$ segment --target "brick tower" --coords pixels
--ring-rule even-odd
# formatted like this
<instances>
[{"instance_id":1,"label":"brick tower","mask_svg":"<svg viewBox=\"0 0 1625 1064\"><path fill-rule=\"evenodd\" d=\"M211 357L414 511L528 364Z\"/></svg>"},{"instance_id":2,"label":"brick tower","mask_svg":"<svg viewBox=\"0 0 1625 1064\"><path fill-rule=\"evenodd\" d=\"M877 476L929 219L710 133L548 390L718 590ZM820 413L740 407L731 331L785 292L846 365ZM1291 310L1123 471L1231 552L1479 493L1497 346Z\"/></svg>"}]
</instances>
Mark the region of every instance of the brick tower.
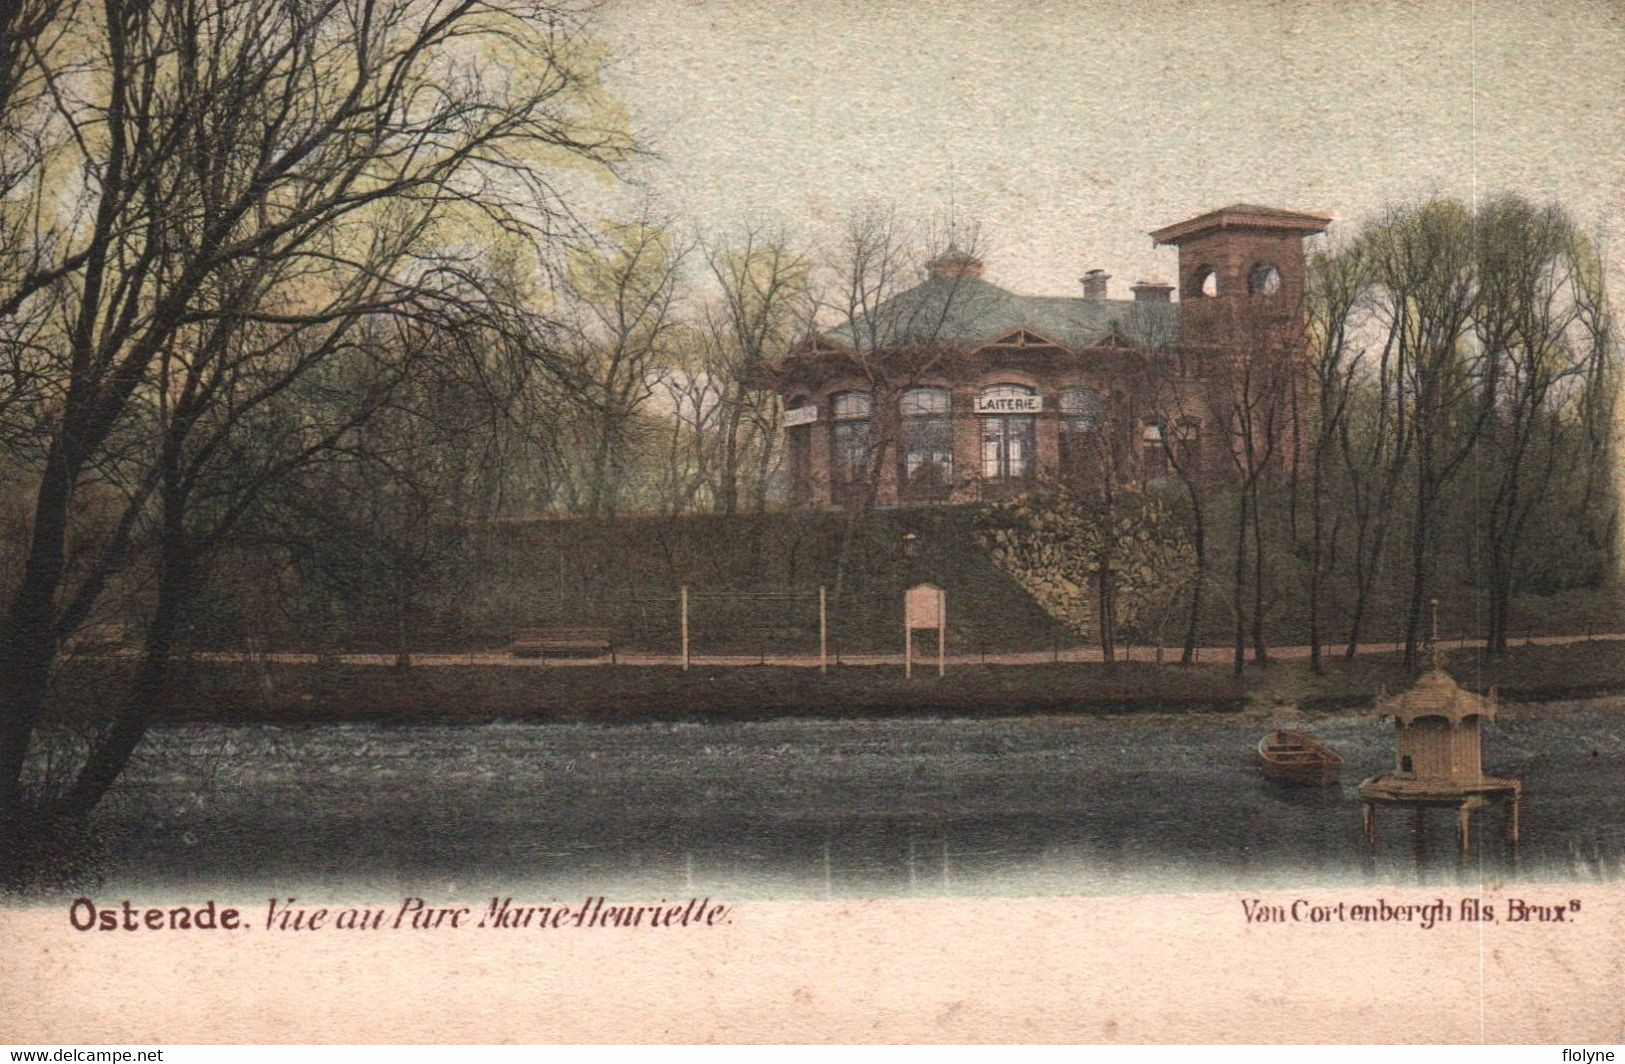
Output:
<instances>
[{"instance_id":1,"label":"brick tower","mask_svg":"<svg viewBox=\"0 0 1625 1064\"><path fill-rule=\"evenodd\" d=\"M1209 410L1247 408L1255 446L1233 454L1266 455L1269 463L1283 471L1307 459L1313 375L1306 350L1306 237L1326 231L1331 217L1237 203L1152 232L1155 245L1171 244L1178 248L1180 343L1189 372L1205 384ZM1231 448L1239 447L1231 424Z\"/></svg>"},{"instance_id":2,"label":"brick tower","mask_svg":"<svg viewBox=\"0 0 1625 1064\"><path fill-rule=\"evenodd\" d=\"M1256 301L1266 299L1290 314L1301 309L1306 275L1305 237L1324 232L1332 220L1329 216L1236 203L1152 232L1154 245L1176 245L1179 255L1178 278L1182 337L1188 342L1224 342L1224 324L1245 297L1249 306L1269 306Z\"/></svg>"}]
</instances>

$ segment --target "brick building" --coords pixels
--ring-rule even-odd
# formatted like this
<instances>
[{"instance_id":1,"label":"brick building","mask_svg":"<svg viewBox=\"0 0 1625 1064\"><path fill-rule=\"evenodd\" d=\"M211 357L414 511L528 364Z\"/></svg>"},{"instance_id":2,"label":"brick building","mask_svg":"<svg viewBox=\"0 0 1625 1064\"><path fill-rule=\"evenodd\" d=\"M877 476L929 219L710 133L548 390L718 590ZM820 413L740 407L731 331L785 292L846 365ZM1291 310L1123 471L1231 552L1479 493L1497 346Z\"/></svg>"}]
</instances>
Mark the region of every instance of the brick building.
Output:
<instances>
[{"instance_id":1,"label":"brick building","mask_svg":"<svg viewBox=\"0 0 1625 1064\"><path fill-rule=\"evenodd\" d=\"M1152 232L1153 242L1178 248L1178 302L1172 286L1145 281L1132 286L1130 299L1109 299L1107 273L1094 269L1082 278L1079 297L1033 297L1014 294L984 279L982 262L953 248L930 263L922 283L799 345L764 380L784 400L790 499L795 506L847 506L871 490L879 506L1004 498L1049 481L1085 488L1104 477L1153 479L1174 468L1218 476L1230 460L1219 447L1235 445L1235 394L1252 395L1257 383L1236 381L1234 352L1284 344L1301 354L1306 237L1326 231L1329 217L1237 203ZM1269 412L1278 432L1282 402L1272 397Z\"/></svg>"}]
</instances>

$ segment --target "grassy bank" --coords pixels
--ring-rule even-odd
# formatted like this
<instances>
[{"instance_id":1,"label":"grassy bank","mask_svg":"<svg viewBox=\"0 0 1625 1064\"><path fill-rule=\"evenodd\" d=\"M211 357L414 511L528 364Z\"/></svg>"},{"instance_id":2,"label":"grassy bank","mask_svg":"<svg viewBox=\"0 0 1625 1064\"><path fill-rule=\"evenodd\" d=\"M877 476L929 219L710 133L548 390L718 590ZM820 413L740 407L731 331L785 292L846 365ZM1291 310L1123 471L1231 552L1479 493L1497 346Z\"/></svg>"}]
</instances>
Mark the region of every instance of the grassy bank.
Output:
<instances>
[{"instance_id":1,"label":"grassy bank","mask_svg":"<svg viewBox=\"0 0 1625 1064\"><path fill-rule=\"evenodd\" d=\"M1081 639L1047 614L1017 582L991 562L979 539L977 506L877 510L855 526L840 512L657 516L508 522L480 528L457 555L424 575L412 613L404 619L413 651L497 650L510 644L515 628L592 626L608 629L623 650L674 654L680 645L679 587L689 586L689 636L697 654L767 654L812 653L818 646L819 588L827 592L828 639L831 652L866 653L895 650L903 589L925 580L946 588L950 604L949 651L962 654L1049 650L1077 645ZM383 602L364 597L330 614L316 601L297 603L259 600L263 585L255 583L213 603L189 640L196 646L234 651L250 644L288 650L394 651L398 621ZM1619 586L1569 587L1542 594L1519 594L1511 606L1511 633L1570 634L1612 630L1625 624L1625 599ZM1305 559L1284 549L1272 559L1266 594L1270 642L1283 645L1308 642ZM1456 565L1437 574L1441 631L1450 638L1483 635L1486 594ZM1368 605L1364 640L1381 642L1402 638L1409 599L1408 569L1395 558L1385 566ZM1225 535L1210 534L1210 578L1198 641L1222 646L1233 636L1226 578L1234 570ZM1322 586L1321 636L1337 650L1354 604L1353 587L1339 570ZM1161 642L1176 646L1184 636L1184 606L1161 618ZM1231 528L1227 510L1215 503L1211 529ZM1135 642L1156 643L1156 632L1142 631Z\"/></svg>"},{"instance_id":2,"label":"grassy bank","mask_svg":"<svg viewBox=\"0 0 1625 1064\"><path fill-rule=\"evenodd\" d=\"M610 722L740 720L793 716L836 719L900 716L993 716L1034 714L1232 711L1294 705L1313 711L1368 708L1381 692L1397 693L1411 682L1397 655L1371 655L1350 661L1328 660L1325 674L1316 676L1302 659L1249 668L1240 682L1219 662L1189 667L1148 663L954 666L941 680L926 668L907 681L897 666L836 666L824 677L814 669L779 667L706 667L686 672L674 667L586 667L420 666L403 671L381 666L231 665L195 662L180 669L166 720L305 723L348 721L403 722L509 720ZM1504 659L1485 659L1472 650L1451 653L1449 668L1463 685L1483 691L1496 686L1506 701L1570 698L1625 691L1625 642L1516 647ZM83 673L65 689L61 705L66 716L93 717L106 705L105 692L123 681L104 664L96 674Z\"/></svg>"},{"instance_id":3,"label":"grassy bank","mask_svg":"<svg viewBox=\"0 0 1625 1064\"><path fill-rule=\"evenodd\" d=\"M1495 688L1503 702L1527 702L1588 697L1625 692L1625 641L1511 647L1504 657L1488 657L1476 648L1447 652L1447 668L1461 686L1484 694ZM1247 681L1252 701L1260 703L1288 702L1312 711L1370 707L1381 697L1395 695L1414 682L1414 674L1405 668L1399 654L1371 654L1348 660L1336 656L1326 659L1323 675L1316 675L1305 660L1277 663L1266 669L1249 668Z\"/></svg>"}]
</instances>

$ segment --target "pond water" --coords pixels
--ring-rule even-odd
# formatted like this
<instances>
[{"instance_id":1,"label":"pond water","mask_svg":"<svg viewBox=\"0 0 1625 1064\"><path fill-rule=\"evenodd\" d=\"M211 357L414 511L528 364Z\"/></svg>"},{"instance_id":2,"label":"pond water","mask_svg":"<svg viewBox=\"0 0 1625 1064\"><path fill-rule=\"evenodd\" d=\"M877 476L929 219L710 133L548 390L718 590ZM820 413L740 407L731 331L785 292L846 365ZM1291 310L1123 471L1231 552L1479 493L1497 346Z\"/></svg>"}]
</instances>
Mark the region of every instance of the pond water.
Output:
<instances>
[{"instance_id":1,"label":"pond water","mask_svg":"<svg viewBox=\"0 0 1625 1064\"><path fill-rule=\"evenodd\" d=\"M494 724L471 726L181 726L158 729L100 817L89 887L175 893L266 891L321 896L477 895L504 888L567 899L591 893L617 896L812 897L1079 894L1231 887L1254 889L1347 883L1619 878L1625 849L1625 699L1508 707L1484 739L1486 771L1524 779L1523 842L1512 854L1494 808L1476 817L1479 856L1468 866L1457 858L1453 809L1431 812L1417 838L1410 813L1387 812L1374 861L1361 848L1358 782L1392 765L1392 726L1366 716L1325 716L1303 722L1347 758L1342 784L1324 789L1282 789L1261 779L1253 746L1270 725L1229 715L814 721L626 726Z\"/></svg>"}]
</instances>

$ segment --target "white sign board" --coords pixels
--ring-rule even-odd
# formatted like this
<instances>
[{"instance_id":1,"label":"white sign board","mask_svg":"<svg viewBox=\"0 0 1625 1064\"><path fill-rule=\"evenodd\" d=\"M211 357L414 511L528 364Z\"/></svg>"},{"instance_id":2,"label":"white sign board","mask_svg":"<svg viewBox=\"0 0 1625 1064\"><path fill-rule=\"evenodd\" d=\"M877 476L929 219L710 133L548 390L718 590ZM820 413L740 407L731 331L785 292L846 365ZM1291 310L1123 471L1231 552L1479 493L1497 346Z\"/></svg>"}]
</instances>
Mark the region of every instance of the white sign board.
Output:
<instances>
[{"instance_id":1,"label":"white sign board","mask_svg":"<svg viewBox=\"0 0 1625 1064\"><path fill-rule=\"evenodd\" d=\"M804 406L786 410L783 423L786 428L791 428L818 422L818 407L812 403Z\"/></svg>"},{"instance_id":2,"label":"white sign board","mask_svg":"<svg viewBox=\"0 0 1625 1064\"><path fill-rule=\"evenodd\" d=\"M920 584L906 590L904 606L905 619L904 646L905 677L911 677L914 653L913 646L913 633L919 629L935 629L937 633L938 655L938 676L945 674L946 595L942 588L929 584Z\"/></svg>"},{"instance_id":3,"label":"white sign board","mask_svg":"<svg viewBox=\"0 0 1625 1064\"><path fill-rule=\"evenodd\" d=\"M905 593L905 615L907 626L912 629L937 629L944 626L944 595L942 589L930 584L921 584L908 589Z\"/></svg>"},{"instance_id":4,"label":"white sign board","mask_svg":"<svg viewBox=\"0 0 1625 1064\"><path fill-rule=\"evenodd\" d=\"M974 410L976 414L1034 414L1042 412L1042 396L979 396L975 399Z\"/></svg>"}]
</instances>

